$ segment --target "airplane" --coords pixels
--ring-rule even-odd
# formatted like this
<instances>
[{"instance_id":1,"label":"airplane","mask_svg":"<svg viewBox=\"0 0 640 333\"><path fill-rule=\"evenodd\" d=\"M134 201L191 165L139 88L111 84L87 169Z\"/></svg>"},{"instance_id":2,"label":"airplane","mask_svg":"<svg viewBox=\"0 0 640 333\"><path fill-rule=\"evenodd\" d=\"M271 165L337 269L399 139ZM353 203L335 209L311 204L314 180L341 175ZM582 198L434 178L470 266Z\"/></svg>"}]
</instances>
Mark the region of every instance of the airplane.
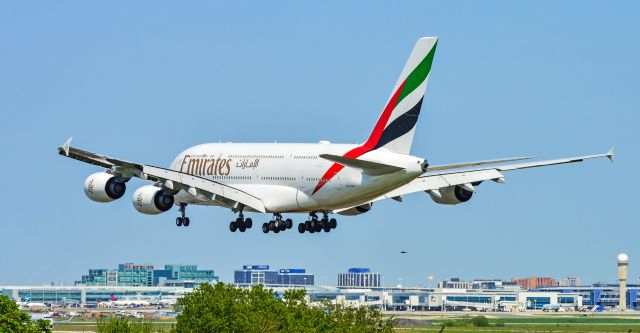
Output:
<instances>
[{"instance_id":1,"label":"airplane","mask_svg":"<svg viewBox=\"0 0 640 333\"><path fill-rule=\"evenodd\" d=\"M399 252L402 254L406 254L409 253L405 250Z\"/></svg>"},{"instance_id":2,"label":"airplane","mask_svg":"<svg viewBox=\"0 0 640 333\"><path fill-rule=\"evenodd\" d=\"M245 218L244 212L252 212L272 214L270 221L262 224L262 231L277 233L292 228L294 222L283 214L304 213L309 217L297 226L299 233L329 232L337 227L337 220L328 214L352 216L369 212L376 201L387 199L402 201L403 196L418 192L426 192L435 203L445 205L456 205L469 201L481 183L490 180L501 184L505 182L504 172L530 168L571 163L605 157L613 162L614 147L606 153L541 161L527 161L532 157L518 157L431 166L426 158L411 155L411 148L437 45L438 37L423 37L417 41L369 137L361 144L335 144L325 140L315 143L206 143L188 148L179 154L167 168L107 156L71 147L71 137L57 150L60 155L105 168L105 171L92 174L84 181L84 192L89 199L99 202L111 202L125 195L127 181L134 177L154 182L134 190L132 202L135 209L142 214L160 214L177 205L180 215L175 221L178 227L191 225L186 213L186 205L222 206L239 215L229 223L230 232L244 232L253 226L252 218Z\"/></svg>"},{"instance_id":3,"label":"airplane","mask_svg":"<svg viewBox=\"0 0 640 333\"><path fill-rule=\"evenodd\" d=\"M44 309L47 308L47 304L40 302L32 302L31 300L31 296L27 296L23 301L16 301L16 303L19 307L22 310L35 311L39 311Z\"/></svg>"}]
</instances>

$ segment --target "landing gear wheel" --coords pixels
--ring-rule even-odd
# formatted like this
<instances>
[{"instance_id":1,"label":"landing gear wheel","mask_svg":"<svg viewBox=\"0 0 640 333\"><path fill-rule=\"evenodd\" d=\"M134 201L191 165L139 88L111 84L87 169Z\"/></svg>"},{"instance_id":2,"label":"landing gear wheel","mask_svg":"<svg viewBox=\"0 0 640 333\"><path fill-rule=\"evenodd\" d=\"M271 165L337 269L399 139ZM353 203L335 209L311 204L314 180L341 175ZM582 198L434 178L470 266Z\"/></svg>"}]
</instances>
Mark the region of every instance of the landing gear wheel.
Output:
<instances>
[{"instance_id":1,"label":"landing gear wheel","mask_svg":"<svg viewBox=\"0 0 640 333\"><path fill-rule=\"evenodd\" d=\"M237 230L237 226L236 222L233 221L231 222L229 227L231 232L235 232Z\"/></svg>"},{"instance_id":2,"label":"landing gear wheel","mask_svg":"<svg viewBox=\"0 0 640 333\"><path fill-rule=\"evenodd\" d=\"M280 229L276 227L273 231L275 233L279 233L280 231Z\"/></svg>"},{"instance_id":3,"label":"landing gear wheel","mask_svg":"<svg viewBox=\"0 0 640 333\"><path fill-rule=\"evenodd\" d=\"M189 226L189 220L186 216L186 208L187 204L181 203L179 206L180 217L176 218L176 226L180 227L181 226Z\"/></svg>"},{"instance_id":4,"label":"landing gear wheel","mask_svg":"<svg viewBox=\"0 0 640 333\"><path fill-rule=\"evenodd\" d=\"M329 222L331 229L335 229L337 226L337 220L335 218L331 218L329 221Z\"/></svg>"},{"instance_id":5,"label":"landing gear wheel","mask_svg":"<svg viewBox=\"0 0 640 333\"><path fill-rule=\"evenodd\" d=\"M298 228L299 233L304 233L306 228L305 227L305 223L299 223Z\"/></svg>"},{"instance_id":6,"label":"landing gear wheel","mask_svg":"<svg viewBox=\"0 0 640 333\"><path fill-rule=\"evenodd\" d=\"M311 228L307 230L310 232L308 233L315 233L315 228Z\"/></svg>"},{"instance_id":7,"label":"landing gear wheel","mask_svg":"<svg viewBox=\"0 0 640 333\"><path fill-rule=\"evenodd\" d=\"M275 221L270 221L269 224L269 230L274 231L276 230L275 225Z\"/></svg>"},{"instance_id":8,"label":"landing gear wheel","mask_svg":"<svg viewBox=\"0 0 640 333\"><path fill-rule=\"evenodd\" d=\"M249 229L252 227L252 220L251 218L247 218L246 220L245 218L244 224L245 222L245 226L248 230Z\"/></svg>"},{"instance_id":9,"label":"landing gear wheel","mask_svg":"<svg viewBox=\"0 0 640 333\"><path fill-rule=\"evenodd\" d=\"M305 222L305 226L306 230L311 230L311 222L312 221L308 220L306 221Z\"/></svg>"},{"instance_id":10,"label":"landing gear wheel","mask_svg":"<svg viewBox=\"0 0 640 333\"><path fill-rule=\"evenodd\" d=\"M263 223L262 228L263 233L268 233L269 231L269 223Z\"/></svg>"},{"instance_id":11,"label":"landing gear wheel","mask_svg":"<svg viewBox=\"0 0 640 333\"><path fill-rule=\"evenodd\" d=\"M288 224L284 221L280 220L282 221L279 221L280 231L284 231L288 229L287 228Z\"/></svg>"},{"instance_id":12,"label":"landing gear wheel","mask_svg":"<svg viewBox=\"0 0 640 333\"><path fill-rule=\"evenodd\" d=\"M241 232L245 232L246 230L246 226L244 224L240 224L238 228L239 231Z\"/></svg>"},{"instance_id":13,"label":"landing gear wheel","mask_svg":"<svg viewBox=\"0 0 640 333\"><path fill-rule=\"evenodd\" d=\"M286 224L286 228L288 229L291 229L293 225L293 221L291 219L287 219L285 220Z\"/></svg>"},{"instance_id":14,"label":"landing gear wheel","mask_svg":"<svg viewBox=\"0 0 640 333\"><path fill-rule=\"evenodd\" d=\"M328 233L329 232L331 231L331 228L329 224L325 225L323 228L324 232Z\"/></svg>"}]
</instances>

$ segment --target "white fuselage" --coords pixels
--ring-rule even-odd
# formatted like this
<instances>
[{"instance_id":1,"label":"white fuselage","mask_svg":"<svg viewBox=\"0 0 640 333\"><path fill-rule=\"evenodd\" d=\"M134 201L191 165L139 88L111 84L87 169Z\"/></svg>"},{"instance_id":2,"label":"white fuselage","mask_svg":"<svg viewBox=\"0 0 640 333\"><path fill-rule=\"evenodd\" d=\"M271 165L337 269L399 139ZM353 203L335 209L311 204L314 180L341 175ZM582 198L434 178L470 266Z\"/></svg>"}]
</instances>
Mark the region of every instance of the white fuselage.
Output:
<instances>
[{"instance_id":1,"label":"white fuselage","mask_svg":"<svg viewBox=\"0 0 640 333\"><path fill-rule=\"evenodd\" d=\"M287 212L329 211L364 204L388 192L409 182L423 173L421 166L423 159L409 155L393 153L382 150L375 150L362 155L360 159L397 166L405 170L378 176L368 174L357 168L345 167L334 175L324 175L335 163L318 156L322 154L343 155L358 145L321 143L315 144L259 143L210 143L191 147L179 154L169 168L174 170L198 176L236 188L263 199L268 212L280 213ZM212 205L228 205L229 203L194 196L182 190L176 197L176 203Z\"/></svg>"}]
</instances>

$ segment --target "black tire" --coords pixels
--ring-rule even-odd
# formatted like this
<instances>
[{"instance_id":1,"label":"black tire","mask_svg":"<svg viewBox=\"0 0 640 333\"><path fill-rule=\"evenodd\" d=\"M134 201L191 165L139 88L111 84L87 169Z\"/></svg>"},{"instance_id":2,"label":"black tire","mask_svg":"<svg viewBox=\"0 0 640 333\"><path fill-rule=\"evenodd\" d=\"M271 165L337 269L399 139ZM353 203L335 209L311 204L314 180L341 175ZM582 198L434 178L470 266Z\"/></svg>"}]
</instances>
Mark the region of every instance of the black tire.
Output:
<instances>
[{"instance_id":1,"label":"black tire","mask_svg":"<svg viewBox=\"0 0 640 333\"><path fill-rule=\"evenodd\" d=\"M293 225L293 223L292 219L286 219L286 227L287 229L291 229Z\"/></svg>"},{"instance_id":2,"label":"black tire","mask_svg":"<svg viewBox=\"0 0 640 333\"><path fill-rule=\"evenodd\" d=\"M311 228L307 230L310 232L308 233L315 233L315 228Z\"/></svg>"},{"instance_id":3,"label":"black tire","mask_svg":"<svg viewBox=\"0 0 640 333\"><path fill-rule=\"evenodd\" d=\"M298 228L299 233L304 233L306 229L305 224L306 223L299 223Z\"/></svg>"},{"instance_id":4,"label":"black tire","mask_svg":"<svg viewBox=\"0 0 640 333\"><path fill-rule=\"evenodd\" d=\"M330 233L331 229L330 225L327 225L323 227L324 232L328 233L329 231Z\"/></svg>"},{"instance_id":5,"label":"black tire","mask_svg":"<svg viewBox=\"0 0 640 333\"><path fill-rule=\"evenodd\" d=\"M177 217L176 220L176 226L180 227L181 226L183 225L182 219L181 217Z\"/></svg>"},{"instance_id":6,"label":"black tire","mask_svg":"<svg viewBox=\"0 0 640 333\"><path fill-rule=\"evenodd\" d=\"M274 231L276 230L275 225L275 221L270 221L269 224L269 230Z\"/></svg>"},{"instance_id":7,"label":"black tire","mask_svg":"<svg viewBox=\"0 0 640 333\"><path fill-rule=\"evenodd\" d=\"M337 227L337 220L334 218L332 218L329 220L330 226L333 230L334 229Z\"/></svg>"},{"instance_id":8,"label":"black tire","mask_svg":"<svg viewBox=\"0 0 640 333\"><path fill-rule=\"evenodd\" d=\"M237 230L237 226L235 221L232 221L229 226L229 228L231 232L235 232Z\"/></svg>"},{"instance_id":9,"label":"black tire","mask_svg":"<svg viewBox=\"0 0 640 333\"><path fill-rule=\"evenodd\" d=\"M245 225L247 229L253 228L252 227L252 220L251 218L247 218L246 220L245 218Z\"/></svg>"},{"instance_id":10,"label":"black tire","mask_svg":"<svg viewBox=\"0 0 640 333\"><path fill-rule=\"evenodd\" d=\"M281 229L277 228L273 230L274 233L278 233L281 231L279 230Z\"/></svg>"},{"instance_id":11,"label":"black tire","mask_svg":"<svg viewBox=\"0 0 640 333\"><path fill-rule=\"evenodd\" d=\"M318 232L318 233L322 231L323 227L319 224L317 224L316 227L315 231Z\"/></svg>"},{"instance_id":12,"label":"black tire","mask_svg":"<svg viewBox=\"0 0 640 333\"><path fill-rule=\"evenodd\" d=\"M280 221L279 223L280 227L280 231L284 231L287 230L287 223L284 221Z\"/></svg>"},{"instance_id":13,"label":"black tire","mask_svg":"<svg viewBox=\"0 0 640 333\"><path fill-rule=\"evenodd\" d=\"M262 228L263 233L268 233L269 231L269 223L263 223Z\"/></svg>"},{"instance_id":14,"label":"black tire","mask_svg":"<svg viewBox=\"0 0 640 333\"><path fill-rule=\"evenodd\" d=\"M190 224L190 219L187 217L185 217L183 221L183 226L188 227Z\"/></svg>"},{"instance_id":15,"label":"black tire","mask_svg":"<svg viewBox=\"0 0 640 333\"><path fill-rule=\"evenodd\" d=\"M316 220L311 220L309 226L308 226L310 230L314 230L314 231L316 230L316 226L317 226L319 222Z\"/></svg>"},{"instance_id":16,"label":"black tire","mask_svg":"<svg viewBox=\"0 0 640 333\"><path fill-rule=\"evenodd\" d=\"M240 232L245 232L246 230L246 228L244 224L240 224L240 227L239 225L238 229Z\"/></svg>"},{"instance_id":17,"label":"black tire","mask_svg":"<svg viewBox=\"0 0 640 333\"><path fill-rule=\"evenodd\" d=\"M312 221L309 220L305 221L305 226L306 230L310 230L311 228L311 222Z\"/></svg>"}]
</instances>

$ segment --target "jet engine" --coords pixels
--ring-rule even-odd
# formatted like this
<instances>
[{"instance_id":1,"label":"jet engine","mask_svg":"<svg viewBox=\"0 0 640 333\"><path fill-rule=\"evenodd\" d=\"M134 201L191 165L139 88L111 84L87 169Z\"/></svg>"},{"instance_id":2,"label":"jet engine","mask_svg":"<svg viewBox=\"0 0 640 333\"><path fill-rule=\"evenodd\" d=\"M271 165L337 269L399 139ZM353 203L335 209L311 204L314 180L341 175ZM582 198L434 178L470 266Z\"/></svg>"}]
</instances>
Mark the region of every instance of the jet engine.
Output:
<instances>
[{"instance_id":1,"label":"jet engine","mask_svg":"<svg viewBox=\"0 0 640 333\"><path fill-rule=\"evenodd\" d=\"M433 201L439 204L450 205L455 205L466 202L470 200L474 192L460 185L456 185L439 189L438 191L427 191Z\"/></svg>"},{"instance_id":2,"label":"jet engine","mask_svg":"<svg viewBox=\"0 0 640 333\"><path fill-rule=\"evenodd\" d=\"M168 211L174 205L174 196L166 193L163 189L152 185L148 185L138 188L134 193L132 202L135 209L140 213L153 215Z\"/></svg>"},{"instance_id":3,"label":"jet engine","mask_svg":"<svg viewBox=\"0 0 640 333\"><path fill-rule=\"evenodd\" d=\"M98 202L110 202L120 198L125 194L126 189L126 185L124 181L119 179L113 175L105 172L99 172L91 175L84 181L84 191L87 197L92 200Z\"/></svg>"},{"instance_id":4,"label":"jet engine","mask_svg":"<svg viewBox=\"0 0 640 333\"><path fill-rule=\"evenodd\" d=\"M372 203L368 203L362 205L356 206L343 211L341 211L337 214L349 216L359 215L368 212L372 207Z\"/></svg>"}]
</instances>

